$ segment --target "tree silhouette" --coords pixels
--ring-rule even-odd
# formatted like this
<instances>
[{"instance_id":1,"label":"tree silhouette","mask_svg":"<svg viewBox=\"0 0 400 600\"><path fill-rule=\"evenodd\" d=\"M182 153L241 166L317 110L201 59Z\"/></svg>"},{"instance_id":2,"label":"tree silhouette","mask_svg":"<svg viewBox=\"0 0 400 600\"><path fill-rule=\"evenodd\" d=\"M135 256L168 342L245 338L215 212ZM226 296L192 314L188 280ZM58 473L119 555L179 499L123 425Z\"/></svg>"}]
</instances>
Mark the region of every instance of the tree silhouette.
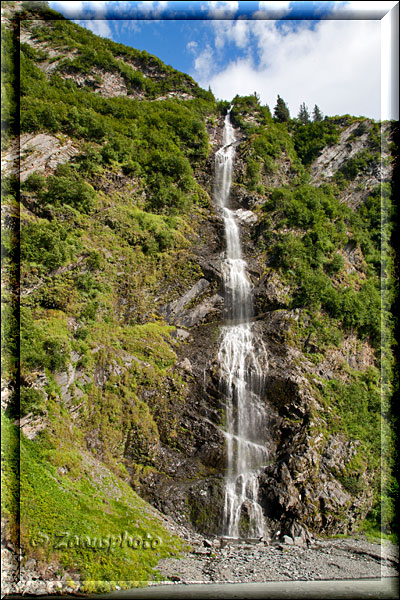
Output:
<instances>
[{"instance_id":1,"label":"tree silhouette","mask_svg":"<svg viewBox=\"0 0 400 600\"><path fill-rule=\"evenodd\" d=\"M277 103L274 109L274 117L280 122L286 122L290 119L290 115L289 110L286 104L282 98L278 95L277 98Z\"/></svg>"},{"instance_id":2,"label":"tree silhouette","mask_svg":"<svg viewBox=\"0 0 400 600\"><path fill-rule=\"evenodd\" d=\"M316 105L315 104L313 111L313 121L315 122L319 122L323 120L323 115L318 106Z\"/></svg>"},{"instance_id":3,"label":"tree silhouette","mask_svg":"<svg viewBox=\"0 0 400 600\"><path fill-rule=\"evenodd\" d=\"M306 106L304 102L300 105L300 107L298 115L298 119L304 124L310 122L310 117L307 106Z\"/></svg>"}]
</instances>

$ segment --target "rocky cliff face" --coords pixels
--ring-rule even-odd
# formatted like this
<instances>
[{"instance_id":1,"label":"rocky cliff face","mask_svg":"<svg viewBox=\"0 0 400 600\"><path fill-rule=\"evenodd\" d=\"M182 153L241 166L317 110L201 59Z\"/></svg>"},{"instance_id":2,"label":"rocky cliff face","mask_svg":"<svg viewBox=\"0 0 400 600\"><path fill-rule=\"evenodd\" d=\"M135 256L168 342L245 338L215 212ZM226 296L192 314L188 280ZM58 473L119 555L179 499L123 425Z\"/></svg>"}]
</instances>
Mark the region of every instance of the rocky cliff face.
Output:
<instances>
[{"instance_id":1,"label":"rocky cliff face","mask_svg":"<svg viewBox=\"0 0 400 600\"><path fill-rule=\"evenodd\" d=\"M225 246L222 217L213 202L214 154L221 144L224 109L189 79L137 52L120 55L108 44L110 69L106 69L99 58L89 74L82 66L82 47L71 42L84 34L74 26L67 46L60 45L60 32L43 26L43 22L32 22L20 31L26 59L43 89L76 94L76 109L59 116L32 108L24 134L11 142L1 161L6 175L21 174L20 213L11 197L4 205L5 229L12 232L19 216L22 224L21 307L22 324L21 417L17 422L25 438L46 457L58 486L86 479L87 454L176 523L206 535L221 534L226 467L225 408L220 391L218 355L220 329L225 317L221 262ZM267 352L269 364L262 395L270 419L263 435L271 456L260 477L259 497L270 537L288 535L305 540L311 534L347 533L356 529L374 505L378 469L376 439L350 420L352 394L363 419L376 428L379 353L364 319L352 320L352 314L365 300L353 300L372 275L373 242L355 234L359 213L368 225L375 224L367 209L378 185L387 184L391 177L391 158L387 148L390 126L383 125L384 153L377 158L377 125L368 120L338 120L337 140L323 147L309 164L301 162L295 127L276 125L267 109L251 96L244 101L253 108L245 111L241 98L234 99L237 141L232 197L254 294L256 336ZM304 272L304 280L315 275L315 288L326 286L314 303L313 288L307 297L293 274L307 252L323 257ZM309 213L322 214L322 205L339 240L333 247L314 226ZM2 407L16 420L11 384L2 388ZM27 78L26 107L33 106L32 80ZM278 261L287 247L296 248L285 264ZM127 101L115 122L108 116L121 108L114 99ZM340 221L340 206L351 209ZM73 438L73 453L66 447L66 439ZM84 116L79 113L80 101L86 101ZM175 146L163 155L174 134ZM295 241L305 242L300 254Z\"/></svg>"},{"instance_id":2,"label":"rocky cliff face","mask_svg":"<svg viewBox=\"0 0 400 600\"><path fill-rule=\"evenodd\" d=\"M251 239L259 218L254 211L260 198L234 184L232 200L241 223L243 241L258 308L257 334L267 350L269 361L263 396L270 418L264 441L271 451L271 460L261 477L260 497L272 537L277 530L282 535L307 531L327 534L348 533L369 513L373 502L372 481L374 473L352 466L361 442L342 433L330 432L325 415L329 408L320 404L318 389L324 386L321 380L347 377L342 370L343 363L362 372L375 364L374 352L367 342L359 344L353 335L345 336L339 348L327 351L323 361L316 366L306 354L306 336L295 339L304 324L303 310L287 308L289 290L274 271L263 275L256 246ZM193 251L204 276L174 302L161 310L168 322L177 326L176 335L183 340L177 350L178 364L189 387L181 420L191 442L186 441L184 432L179 437L176 451L169 454L172 468L165 470L165 449L161 449L162 460L155 459L155 468L165 472L141 477L138 489L162 511L206 534L218 534L221 530L224 496L223 491L226 462L224 437L222 433L224 408L219 391L217 352L219 340L218 331L223 318L223 297L219 265L224 246L221 221L215 207L207 217L204 234L193 246ZM356 123L343 129L338 144L326 149L311 165L312 180L316 186L334 175L345 161L367 146L369 128L349 150L347 139L360 124ZM375 175L369 178L365 188L344 192L341 200L356 208L363 202L374 185L389 178L385 167L382 173L377 165ZM279 162L279 173L267 182L273 186L277 177L287 182L290 163L283 154ZM235 180L239 180L243 174L240 143L238 143ZM212 155L208 164L208 193L212 195ZM216 148L222 126L210 132Z\"/></svg>"}]
</instances>

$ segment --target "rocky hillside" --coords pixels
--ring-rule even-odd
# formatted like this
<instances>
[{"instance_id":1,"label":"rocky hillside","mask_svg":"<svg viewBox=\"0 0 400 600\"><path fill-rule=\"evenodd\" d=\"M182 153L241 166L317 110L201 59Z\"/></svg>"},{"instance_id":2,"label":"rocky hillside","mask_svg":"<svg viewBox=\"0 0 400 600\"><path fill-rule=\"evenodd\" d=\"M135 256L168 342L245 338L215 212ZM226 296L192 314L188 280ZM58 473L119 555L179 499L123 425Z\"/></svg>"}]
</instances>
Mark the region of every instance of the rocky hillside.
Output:
<instances>
[{"instance_id":1,"label":"rocky hillside","mask_svg":"<svg viewBox=\"0 0 400 600\"><path fill-rule=\"evenodd\" d=\"M166 66L155 57L97 37L45 7L35 11L29 3L4 3L3 44L5 59L4 93L9 97L2 116L8 126L2 159L5 290L3 296L5 345L2 390L6 453L3 515L7 522L6 542L10 551L21 544L24 563L32 558L48 579L50 571L74 589L73 581L84 581L83 590L100 589L96 583L153 579L158 561L184 549L176 534L189 530L209 535L220 535L226 463L224 428L225 408L220 395L217 354L224 307L220 263L225 244L221 216L212 201L214 154L220 145L226 102L218 102L189 77ZM260 477L260 498L271 537L287 535L298 538L354 532L365 522L373 529L381 519L380 500L384 499L383 529L390 534L395 487L391 474L392 445L388 388L381 411L381 374L390 382L390 295L380 295L381 245L386 250L384 272L390 279L389 226L381 230L381 206L389 215L392 172L392 126L346 116L305 124L295 120L279 123L256 96L234 98L232 114L238 139L232 200L242 227L242 239L256 300L255 328L270 357L263 398L271 416L265 439L272 459ZM88 549L84 537L114 537L115 552ZM136 553L115 538L125 532L143 541ZM21 120L14 120L12 89L19 78ZM54 544L60 531L68 531L73 541L67 553ZM380 490L381 430L385 437L385 490ZM21 481L20 514L16 516L18 477ZM13 70L14 58L20 50L20 75ZM21 457L8 452L21 439ZM15 266L19 248L20 270Z\"/></svg>"}]
</instances>

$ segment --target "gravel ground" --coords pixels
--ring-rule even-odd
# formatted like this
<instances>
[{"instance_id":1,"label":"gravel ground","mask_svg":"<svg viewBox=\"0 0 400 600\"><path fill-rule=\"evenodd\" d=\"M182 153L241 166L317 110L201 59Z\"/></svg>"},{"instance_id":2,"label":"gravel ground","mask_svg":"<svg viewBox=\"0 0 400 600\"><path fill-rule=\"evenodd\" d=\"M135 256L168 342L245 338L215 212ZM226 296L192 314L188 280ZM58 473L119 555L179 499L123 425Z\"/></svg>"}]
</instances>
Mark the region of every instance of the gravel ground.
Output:
<instances>
[{"instance_id":1,"label":"gravel ground","mask_svg":"<svg viewBox=\"0 0 400 600\"><path fill-rule=\"evenodd\" d=\"M313 582L335 580L357 580L387 577L398 577L398 547L388 542L372 543L362 536L350 538L324 539L313 538L308 544L301 542L296 543L286 535L283 542L263 543L235 542L217 538L208 540L178 524L163 515L158 515L170 532L178 535L190 545L191 551L179 559L162 559L155 568L165 580L151 582L148 587L181 588L180 584L245 583L288 582ZM56 576L57 566L50 564L45 574L39 572L36 560L23 561L20 570L17 552L10 548L2 548L2 593L17 598L20 594L46 597L56 594L79 594L80 584L79 577L74 572Z\"/></svg>"},{"instance_id":2,"label":"gravel ground","mask_svg":"<svg viewBox=\"0 0 400 600\"><path fill-rule=\"evenodd\" d=\"M258 544L249 543L231 544L221 547L220 540L205 541L206 546L196 546L192 552L182 559L163 559L156 568L169 581L185 583L241 583L298 580L308 581L316 580L398 577L398 548L391 543L372 543L363 538L341 538L328 540L324 539L314 540L311 544L302 546L288 543Z\"/></svg>"}]
</instances>

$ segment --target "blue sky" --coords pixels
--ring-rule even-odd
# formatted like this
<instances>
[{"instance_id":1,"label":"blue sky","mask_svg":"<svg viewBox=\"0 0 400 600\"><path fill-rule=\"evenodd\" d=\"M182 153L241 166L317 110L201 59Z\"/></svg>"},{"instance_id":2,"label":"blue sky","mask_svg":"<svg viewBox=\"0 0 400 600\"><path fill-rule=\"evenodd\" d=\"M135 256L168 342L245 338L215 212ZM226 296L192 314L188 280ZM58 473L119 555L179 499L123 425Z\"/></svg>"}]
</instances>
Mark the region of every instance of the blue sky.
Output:
<instances>
[{"instance_id":1,"label":"blue sky","mask_svg":"<svg viewBox=\"0 0 400 600\"><path fill-rule=\"evenodd\" d=\"M190 75L204 88L210 87L217 98L230 100L237 94L246 95L257 91L263 103L273 109L278 93L287 102L292 116L296 116L301 103L305 102L310 109L317 103L324 114L331 115L348 113L379 119L397 117L390 113L386 92L385 73L389 41L387 24L390 14L385 15L397 2L378 2L362 1L350 2L206 1L201 0L189 2L177 1L49 1L51 7L97 34L156 55L167 64ZM380 64L383 48L383 70Z\"/></svg>"}]
</instances>

